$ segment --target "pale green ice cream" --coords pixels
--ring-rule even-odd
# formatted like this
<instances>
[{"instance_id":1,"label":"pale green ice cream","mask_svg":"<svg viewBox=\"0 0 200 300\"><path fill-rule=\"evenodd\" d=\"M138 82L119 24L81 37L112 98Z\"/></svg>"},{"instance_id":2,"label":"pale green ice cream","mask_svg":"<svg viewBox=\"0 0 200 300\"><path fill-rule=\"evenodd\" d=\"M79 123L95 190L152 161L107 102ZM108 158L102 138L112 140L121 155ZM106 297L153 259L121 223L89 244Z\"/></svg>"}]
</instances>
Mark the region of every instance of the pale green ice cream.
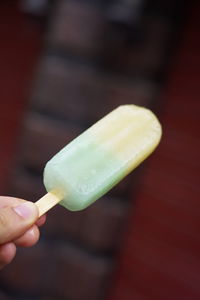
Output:
<instances>
[{"instance_id":1,"label":"pale green ice cream","mask_svg":"<svg viewBox=\"0 0 200 300\"><path fill-rule=\"evenodd\" d=\"M129 173L147 157L155 148L159 142L161 135L161 127L157 119L151 111L134 105L125 105L117 108L86 131L66 146L47 163L44 172L44 182L47 192L56 189L63 195L63 199L60 204L72 211L84 209L103 195Z\"/></svg>"}]
</instances>

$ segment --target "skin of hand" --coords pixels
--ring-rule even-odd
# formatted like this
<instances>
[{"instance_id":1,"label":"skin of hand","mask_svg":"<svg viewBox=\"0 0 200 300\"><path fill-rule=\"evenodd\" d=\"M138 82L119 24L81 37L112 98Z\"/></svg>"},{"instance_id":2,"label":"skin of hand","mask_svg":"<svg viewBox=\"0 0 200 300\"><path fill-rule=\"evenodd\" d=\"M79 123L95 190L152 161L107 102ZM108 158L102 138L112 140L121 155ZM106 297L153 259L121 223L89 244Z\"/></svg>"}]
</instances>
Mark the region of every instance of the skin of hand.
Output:
<instances>
[{"instance_id":1,"label":"skin of hand","mask_svg":"<svg viewBox=\"0 0 200 300\"><path fill-rule=\"evenodd\" d=\"M46 219L45 215L39 218L38 217L39 214L37 206L31 202L16 198L0 196L0 269L1 269L12 261L16 254L17 247L30 247L36 244L39 239L40 233L38 228L45 223Z\"/></svg>"}]
</instances>

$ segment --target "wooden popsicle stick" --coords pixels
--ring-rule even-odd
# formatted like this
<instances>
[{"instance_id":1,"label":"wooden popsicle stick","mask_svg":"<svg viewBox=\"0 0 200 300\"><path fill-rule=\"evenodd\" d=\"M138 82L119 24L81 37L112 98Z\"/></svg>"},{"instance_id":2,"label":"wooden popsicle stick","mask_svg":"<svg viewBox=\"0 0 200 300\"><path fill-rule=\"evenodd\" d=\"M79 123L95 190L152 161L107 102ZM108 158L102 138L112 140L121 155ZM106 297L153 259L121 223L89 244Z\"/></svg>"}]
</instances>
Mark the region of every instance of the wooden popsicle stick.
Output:
<instances>
[{"instance_id":1,"label":"wooden popsicle stick","mask_svg":"<svg viewBox=\"0 0 200 300\"><path fill-rule=\"evenodd\" d=\"M39 210L39 217L46 213L48 211L62 200L62 196L58 193L54 192L56 191L52 191L50 192L49 192L41 198L36 202L35 203L37 206Z\"/></svg>"}]
</instances>

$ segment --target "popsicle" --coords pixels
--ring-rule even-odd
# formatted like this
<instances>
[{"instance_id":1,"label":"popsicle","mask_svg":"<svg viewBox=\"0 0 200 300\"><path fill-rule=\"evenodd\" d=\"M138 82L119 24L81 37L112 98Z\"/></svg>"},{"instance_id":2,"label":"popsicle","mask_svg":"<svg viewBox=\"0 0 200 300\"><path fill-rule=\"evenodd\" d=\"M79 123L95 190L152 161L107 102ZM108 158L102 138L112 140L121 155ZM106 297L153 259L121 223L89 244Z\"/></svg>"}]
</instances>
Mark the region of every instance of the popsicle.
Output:
<instances>
[{"instance_id":1,"label":"popsicle","mask_svg":"<svg viewBox=\"0 0 200 300\"><path fill-rule=\"evenodd\" d=\"M148 109L134 105L124 105L118 107L72 141L53 157L46 165L44 171L44 184L48 193L37 202L39 209L41 215L58 203L62 205L66 208L73 211L81 210L87 207L106 193L141 163L145 159L150 155L159 143L161 136L161 126L155 115Z\"/></svg>"}]
</instances>

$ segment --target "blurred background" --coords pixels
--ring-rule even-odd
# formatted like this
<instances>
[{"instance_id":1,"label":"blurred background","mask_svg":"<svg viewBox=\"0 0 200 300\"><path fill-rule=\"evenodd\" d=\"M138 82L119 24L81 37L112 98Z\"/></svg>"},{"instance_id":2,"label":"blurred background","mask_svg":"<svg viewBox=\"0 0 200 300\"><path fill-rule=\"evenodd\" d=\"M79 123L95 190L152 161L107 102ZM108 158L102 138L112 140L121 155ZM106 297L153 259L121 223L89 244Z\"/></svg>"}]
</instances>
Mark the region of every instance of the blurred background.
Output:
<instances>
[{"instance_id":1,"label":"blurred background","mask_svg":"<svg viewBox=\"0 0 200 300\"><path fill-rule=\"evenodd\" d=\"M39 199L45 192L42 182L42 174L45 163L62 147L98 119L118 105L132 103L152 108L157 114L163 125L163 139L158 149L144 164L103 198L84 211L72 213L59 206L50 212L38 245L30 249L19 249L16 260L0 273L0 299L17 299L116 300L155 300L200 299L200 209L199 164L200 64L199 17L200 5L198 1L158 0L59 0L55 1L41 0L1 0L0 5L0 153L0 194L18 197L33 201Z\"/></svg>"}]
</instances>

